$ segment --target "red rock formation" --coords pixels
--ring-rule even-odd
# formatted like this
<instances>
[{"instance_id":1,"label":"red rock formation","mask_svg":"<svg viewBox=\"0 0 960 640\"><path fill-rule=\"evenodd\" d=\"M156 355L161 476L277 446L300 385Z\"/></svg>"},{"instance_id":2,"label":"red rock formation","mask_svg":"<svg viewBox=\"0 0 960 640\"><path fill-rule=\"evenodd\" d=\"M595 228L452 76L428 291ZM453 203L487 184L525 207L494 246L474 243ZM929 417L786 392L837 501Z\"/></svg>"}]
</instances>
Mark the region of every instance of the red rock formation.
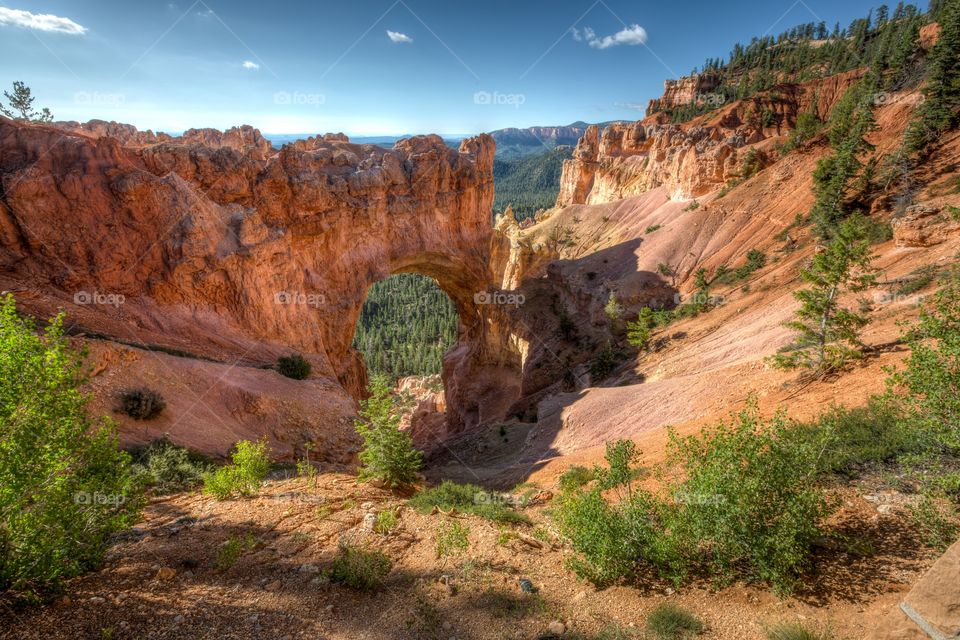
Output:
<instances>
[{"instance_id":1,"label":"red rock formation","mask_svg":"<svg viewBox=\"0 0 960 640\"><path fill-rule=\"evenodd\" d=\"M811 109L824 119L834 104L863 72L854 71L804 85L784 84L757 96L733 103L684 124L665 124L656 115L637 122L608 125L601 134L596 126L590 127L579 142L572 159L564 161L557 206L609 202L664 186L673 199L682 200L701 196L717 189L738 176L743 156L750 147L762 151L793 128L798 114Z\"/></svg>"},{"instance_id":2,"label":"red rock formation","mask_svg":"<svg viewBox=\"0 0 960 640\"><path fill-rule=\"evenodd\" d=\"M696 74L682 77L678 80L664 80L664 92L661 98L650 100L646 113L648 117L661 110L666 110L693 103L701 103L712 98L708 94L716 89L720 82L719 75L709 74Z\"/></svg>"},{"instance_id":3,"label":"red rock formation","mask_svg":"<svg viewBox=\"0 0 960 640\"><path fill-rule=\"evenodd\" d=\"M395 272L416 272L434 277L456 304L461 320L460 344L446 357L444 377L467 381L447 383L452 430L476 423L484 395L475 395L478 373L506 365L488 308L475 303L474 296L495 281L490 271L493 141L486 134L463 141L459 151L449 149L437 135L400 140L393 150L354 144L341 135L314 138L274 151L257 130L245 126L225 132L193 129L179 138L142 134L128 126L100 123L77 126L31 125L0 119L0 269L7 288L35 295L19 295L22 306L41 315L62 306L74 321L125 342L160 344L226 362L265 363L293 350L305 353L314 365L314 376L359 397L366 378L357 353L349 346L368 287ZM122 304L97 304L95 294L120 299Z\"/></svg>"}]
</instances>

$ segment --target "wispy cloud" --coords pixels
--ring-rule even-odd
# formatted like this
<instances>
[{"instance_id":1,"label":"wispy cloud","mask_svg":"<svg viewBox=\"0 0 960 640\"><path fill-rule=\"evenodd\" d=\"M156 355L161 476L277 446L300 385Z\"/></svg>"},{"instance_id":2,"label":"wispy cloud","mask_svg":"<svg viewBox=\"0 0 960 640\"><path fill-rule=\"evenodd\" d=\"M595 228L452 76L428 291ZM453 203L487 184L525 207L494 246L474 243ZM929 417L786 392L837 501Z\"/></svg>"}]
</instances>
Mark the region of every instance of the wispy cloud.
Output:
<instances>
[{"instance_id":1,"label":"wispy cloud","mask_svg":"<svg viewBox=\"0 0 960 640\"><path fill-rule=\"evenodd\" d=\"M586 27L580 30L575 27L571 29L571 33L574 39L579 42L585 42L591 47L598 49L605 49L620 45L634 46L646 44L648 37L646 30L639 25L633 24L612 35L602 37L598 37L592 28Z\"/></svg>"},{"instance_id":2,"label":"wispy cloud","mask_svg":"<svg viewBox=\"0 0 960 640\"><path fill-rule=\"evenodd\" d=\"M258 70L260 67L260 65L254 62L249 60L245 60L242 64L242 68L250 70Z\"/></svg>"},{"instance_id":3,"label":"wispy cloud","mask_svg":"<svg viewBox=\"0 0 960 640\"><path fill-rule=\"evenodd\" d=\"M413 39L404 33L388 30L386 32L390 40L394 43L412 43Z\"/></svg>"},{"instance_id":4,"label":"wispy cloud","mask_svg":"<svg viewBox=\"0 0 960 640\"><path fill-rule=\"evenodd\" d=\"M647 109L647 105L639 103L633 103L629 102L625 103L618 103L620 102L614 104L615 107L624 108L632 110L640 111L644 111Z\"/></svg>"},{"instance_id":5,"label":"wispy cloud","mask_svg":"<svg viewBox=\"0 0 960 640\"><path fill-rule=\"evenodd\" d=\"M48 32L62 33L72 35L83 35L87 32L86 28L68 18L47 14L35 14L28 11L12 9L0 6L0 25L10 25L30 29Z\"/></svg>"},{"instance_id":6,"label":"wispy cloud","mask_svg":"<svg viewBox=\"0 0 960 640\"><path fill-rule=\"evenodd\" d=\"M197 16L204 18L211 18L217 16L213 9L207 8L197 12Z\"/></svg>"}]
</instances>

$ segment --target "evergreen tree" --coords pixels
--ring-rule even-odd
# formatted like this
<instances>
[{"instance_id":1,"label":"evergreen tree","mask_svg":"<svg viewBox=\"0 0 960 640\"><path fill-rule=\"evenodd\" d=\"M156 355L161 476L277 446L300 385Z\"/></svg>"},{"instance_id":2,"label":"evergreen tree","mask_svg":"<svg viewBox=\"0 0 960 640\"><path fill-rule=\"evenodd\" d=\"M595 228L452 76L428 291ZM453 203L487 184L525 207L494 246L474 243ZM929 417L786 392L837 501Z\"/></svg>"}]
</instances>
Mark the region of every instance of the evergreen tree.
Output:
<instances>
[{"instance_id":1,"label":"evergreen tree","mask_svg":"<svg viewBox=\"0 0 960 640\"><path fill-rule=\"evenodd\" d=\"M396 400L385 377L377 376L371 380L369 389L370 397L360 403L359 417L355 422L355 429L364 441L359 456L361 464L359 475L360 480L376 479L393 489L414 483L422 464L422 453L414 448L410 433L399 429L400 418Z\"/></svg>"},{"instance_id":2,"label":"evergreen tree","mask_svg":"<svg viewBox=\"0 0 960 640\"><path fill-rule=\"evenodd\" d=\"M939 9L940 38L930 53L928 81L924 92L925 100L917 112L917 116L911 124L905 136L906 149L913 154L925 154L943 133L955 127L958 123L960 108L960 0L946 0Z\"/></svg>"},{"instance_id":3,"label":"evergreen tree","mask_svg":"<svg viewBox=\"0 0 960 640\"><path fill-rule=\"evenodd\" d=\"M841 306L840 298L845 294L863 292L875 282L865 222L862 216L855 214L842 222L837 228L835 236L825 249L814 256L811 266L801 271L801 277L810 286L793 294L801 304L794 320L785 325L797 332L797 337L790 349L773 357L773 365L785 369L806 368L819 375L842 369L851 360L862 356L862 343L858 333L868 322L869 309L865 304L855 311Z\"/></svg>"},{"instance_id":4,"label":"evergreen tree","mask_svg":"<svg viewBox=\"0 0 960 640\"><path fill-rule=\"evenodd\" d=\"M53 115L47 107L38 112L34 110L32 105L35 99L31 92L30 88L20 81L13 81L13 94L4 90L4 95L10 105L6 107L0 102L0 113L6 117L20 121L41 122L49 122L53 121Z\"/></svg>"}]
</instances>

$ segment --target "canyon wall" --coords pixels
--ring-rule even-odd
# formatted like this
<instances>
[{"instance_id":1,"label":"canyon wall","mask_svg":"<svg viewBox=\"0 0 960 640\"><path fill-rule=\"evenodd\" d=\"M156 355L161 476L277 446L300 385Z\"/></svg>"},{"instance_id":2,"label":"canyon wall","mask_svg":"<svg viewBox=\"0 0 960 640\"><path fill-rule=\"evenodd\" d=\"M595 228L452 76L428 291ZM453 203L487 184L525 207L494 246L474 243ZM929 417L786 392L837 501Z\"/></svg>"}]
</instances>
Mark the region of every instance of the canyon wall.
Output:
<instances>
[{"instance_id":1,"label":"canyon wall","mask_svg":"<svg viewBox=\"0 0 960 640\"><path fill-rule=\"evenodd\" d=\"M660 113L636 122L612 124L601 130L595 125L589 128L579 142L571 159L564 161L557 206L610 202L663 186L674 200L687 200L707 194L740 177L744 155L751 149L756 150L758 160L763 164L772 148L772 139L780 137L794 128L798 114L809 111L825 119L835 103L863 72L856 71L805 84L783 84L756 96L729 104L687 123L673 124L665 122ZM668 86L663 100L679 100L677 87ZM682 91L688 93L698 89L692 85Z\"/></svg>"}]
</instances>

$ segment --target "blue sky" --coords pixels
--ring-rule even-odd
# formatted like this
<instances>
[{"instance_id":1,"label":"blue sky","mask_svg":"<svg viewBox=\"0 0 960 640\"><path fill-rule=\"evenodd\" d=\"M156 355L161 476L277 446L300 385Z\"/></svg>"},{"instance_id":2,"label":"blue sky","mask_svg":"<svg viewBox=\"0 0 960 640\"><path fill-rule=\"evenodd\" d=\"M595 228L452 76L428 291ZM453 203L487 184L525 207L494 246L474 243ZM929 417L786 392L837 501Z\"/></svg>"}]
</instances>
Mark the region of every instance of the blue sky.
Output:
<instances>
[{"instance_id":1,"label":"blue sky","mask_svg":"<svg viewBox=\"0 0 960 640\"><path fill-rule=\"evenodd\" d=\"M641 118L647 101L661 93L663 79L685 74L708 57L726 56L734 42L820 18L831 25L865 15L875 0L652 1L620 0L369 0L256 2L244 0L155 1L151 0L0 0L0 85L7 89L15 79L32 86L39 106L50 106L57 119L84 120L92 118L129 122L141 128L177 132L192 127L225 128L247 122L269 133L345 132L354 136L436 132L458 134L504 128Z\"/></svg>"}]
</instances>

